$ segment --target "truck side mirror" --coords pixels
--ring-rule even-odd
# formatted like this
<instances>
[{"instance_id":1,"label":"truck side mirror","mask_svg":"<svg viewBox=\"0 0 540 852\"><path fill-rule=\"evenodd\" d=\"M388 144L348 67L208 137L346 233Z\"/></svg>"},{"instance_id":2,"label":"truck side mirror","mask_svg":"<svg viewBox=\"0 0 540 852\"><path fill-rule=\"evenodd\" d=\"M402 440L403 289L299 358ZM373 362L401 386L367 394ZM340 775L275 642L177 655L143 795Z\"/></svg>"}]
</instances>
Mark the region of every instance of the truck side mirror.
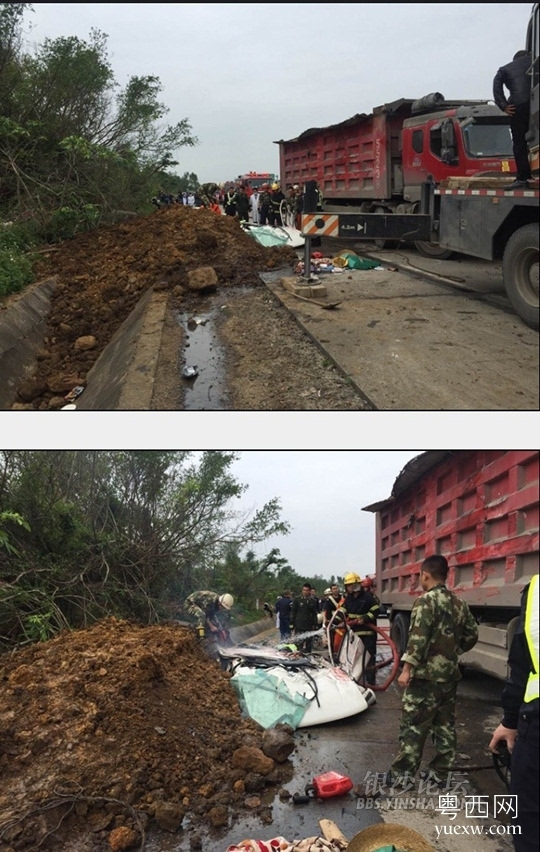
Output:
<instances>
[{"instance_id":1,"label":"truck side mirror","mask_svg":"<svg viewBox=\"0 0 540 852\"><path fill-rule=\"evenodd\" d=\"M442 123L441 130L441 157L442 161L448 164L452 164L456 159L456 138L453 123L449 120L447 120Z\"/></svg>"}]
</instances>

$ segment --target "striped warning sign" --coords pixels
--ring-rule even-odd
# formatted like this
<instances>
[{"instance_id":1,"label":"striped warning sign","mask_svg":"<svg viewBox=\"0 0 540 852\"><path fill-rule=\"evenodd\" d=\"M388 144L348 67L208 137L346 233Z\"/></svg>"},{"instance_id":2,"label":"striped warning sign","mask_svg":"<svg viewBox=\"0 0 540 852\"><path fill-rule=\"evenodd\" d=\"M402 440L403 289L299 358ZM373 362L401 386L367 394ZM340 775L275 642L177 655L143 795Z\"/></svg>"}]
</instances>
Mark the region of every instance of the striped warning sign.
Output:
<instances>
[{"instance_id":1,"label":"striped warning sign","mask_svg":"<svg viewBox=\"0 0 540 852\"><path fill-rule=\"evenodd\" d=\"M304 236L318 236L337 237L339 230L339 215L335 214L313 213L308 214L303 214L301 218L302 232Z\"/></svg>"}]
</instances>

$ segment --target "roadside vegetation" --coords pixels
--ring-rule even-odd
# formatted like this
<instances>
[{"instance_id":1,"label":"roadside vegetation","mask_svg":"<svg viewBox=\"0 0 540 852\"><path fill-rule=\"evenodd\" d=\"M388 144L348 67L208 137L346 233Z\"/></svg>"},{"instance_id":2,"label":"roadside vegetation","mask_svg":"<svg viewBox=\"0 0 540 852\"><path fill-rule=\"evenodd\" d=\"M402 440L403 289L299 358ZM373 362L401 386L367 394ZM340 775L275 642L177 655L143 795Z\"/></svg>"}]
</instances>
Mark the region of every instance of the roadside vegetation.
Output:
<instances>
[{"instance_id":1,"label":"roadside vegetation","mask_svg":"<svg viewBox=\"0 0 540 852\"><path fill-rule=\"evenodd\" d=\"M197 176L185 174L183 180L169 171L178 164L172 153L198 143L187 117L168 125L163 123L169 109L160 101L161 83L156 76L132 76L123 88L116 82L108 54L107 35L93 29L86 41L74 36L46 40L30 52L23 46L23 21L31 21L32 3L0 3L0 298L21 289L32 279L32 250L36 245L63 240L107 222L116 221L127 213L145 214L153 210L151 199L161 187L183 189Z\"/></svg>"},{"instance_id":2,"label":"roadside vegetation","mask_svg":"<svg viewBox=\"0 0 540 852\"><path fill-rule=\"evenodd\" d=\"M252 550L276 534L288 534L290 525L282 519L279 498L248 514L239 512L234 503L248 487L237 481L230 471L237 454L217 451L197 453L183 451L0 451L0 650L50 638L61 630L87 626L110 615L147 624L183 617L182 603L193 590L202 589L231 593L235 598L232 623L247 622L260 618L265 600L273 604L285 587L298 592L306 579L322 590L329 580L299 576L275 547L260 557Z\"/></svg>"}]
</instances>

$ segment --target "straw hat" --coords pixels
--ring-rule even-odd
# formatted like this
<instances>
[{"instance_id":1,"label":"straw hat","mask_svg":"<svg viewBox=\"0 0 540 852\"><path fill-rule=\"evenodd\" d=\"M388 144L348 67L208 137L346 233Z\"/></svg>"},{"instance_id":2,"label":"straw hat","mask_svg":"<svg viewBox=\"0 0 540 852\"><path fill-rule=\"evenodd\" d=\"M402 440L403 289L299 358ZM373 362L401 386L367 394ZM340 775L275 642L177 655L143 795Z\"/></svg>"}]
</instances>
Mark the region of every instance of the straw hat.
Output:
<instances>
[{"instance_id":1,"label":"straw hat","mask_svg":"<svg viewBox=\"0 0 540 852\"><path fill-rule=\"evenodd\" d=\"M386 823L372 825L356 834L350 841L347 848L347 852L371 852L386 851L385 847L395 848L395 852L435 852L434 848L417 832L408 827L397 824Z\"/></svg>"}]
</instances>

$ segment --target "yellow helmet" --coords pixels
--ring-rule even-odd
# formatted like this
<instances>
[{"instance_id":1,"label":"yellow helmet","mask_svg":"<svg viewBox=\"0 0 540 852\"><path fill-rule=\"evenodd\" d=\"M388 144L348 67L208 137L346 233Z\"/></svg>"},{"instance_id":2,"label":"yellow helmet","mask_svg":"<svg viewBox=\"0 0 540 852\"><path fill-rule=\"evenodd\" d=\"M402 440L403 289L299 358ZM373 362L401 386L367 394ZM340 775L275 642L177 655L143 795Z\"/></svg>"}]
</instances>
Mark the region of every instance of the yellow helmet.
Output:
<instances>
[{"instance_id":1,"label":"yellow helmet","mask_svg":"<svg viewBox=\"0 0 540 852\"><path fill-rule=\"evenodd\" d=\"M275 183L273 183L271 188L273 189L271 190L278 190L279 188L279 184Z\"/></svg>"},{"instance_id":2,"label":"yellow helmet","mask_svg":"<svg viewBox=\"0 0 540 852\"><path fill-rule=\"evenodd\" d=\"M361 579L359 575L353 572L350 572L344 576L344 585L350 585L360 583Z\"/></svg>"}]
</instances>

